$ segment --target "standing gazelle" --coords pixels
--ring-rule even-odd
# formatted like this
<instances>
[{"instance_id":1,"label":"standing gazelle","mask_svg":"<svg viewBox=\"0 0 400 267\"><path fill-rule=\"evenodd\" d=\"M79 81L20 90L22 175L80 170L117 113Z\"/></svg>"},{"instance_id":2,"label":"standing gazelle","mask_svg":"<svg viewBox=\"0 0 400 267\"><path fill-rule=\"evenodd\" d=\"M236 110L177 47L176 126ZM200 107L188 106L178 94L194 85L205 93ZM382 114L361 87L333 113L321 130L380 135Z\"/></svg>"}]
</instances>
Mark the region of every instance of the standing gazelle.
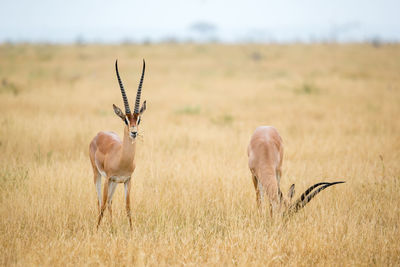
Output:
<instances>
[{"instance_id":1,"label":"standing gazelle","mask_svg":"<svg viewBox=\"0 0 400 267\"><path fill-rule=\"evenodd\" d=\"M294 183L290 188L287 197L282 194L280 187L281 170L283 157L283 145L282 140L278 132L274 127L268 126L261 126L256 129L251 138L248 148L248 162L252 177L256 193L257 204L260 209L265 191L270 203L270 210L271 216L278 214L284 214L289 215L295 213L303 207L314 197L321 191L330 186L344 182L343 181L330 183L324 182L315 184L306 190L295 203L291 204L295 189Z\"/></svg>"},{"instance_id":2,"label":"standing gazelle","mask_svg":"<svg viewBox=\"0 0 400 267\"><path fill-rule=\"evenodd\" d=\"M115 132L106 132L102 131L98 133L90 143L89 152L94 175L94 181L98 197L98 204L100 213L98 217L97 228L99 227L105 209L108 203L110 215L112 220L112 199L117 183L124 183L125 192L126 210L131 231L132 225L130 207L130 200L131 178L132 174L135 169L135 162L136 140L138 129L138 125L140 124L141 116L146 109L146 100L139 111L142 84L145 71L145 63L143 59L143 67L140 81L137 92L135 104L134 113L131 114L128 101L118 70L117 61L115 63L116 72L125 108L125 115L118 106L113 105L114 112L125 123L123 140L121 140ZM103 192L103 197L101 197L101 176L105 176L105 182Z\"/></svg>"}]
</instances>

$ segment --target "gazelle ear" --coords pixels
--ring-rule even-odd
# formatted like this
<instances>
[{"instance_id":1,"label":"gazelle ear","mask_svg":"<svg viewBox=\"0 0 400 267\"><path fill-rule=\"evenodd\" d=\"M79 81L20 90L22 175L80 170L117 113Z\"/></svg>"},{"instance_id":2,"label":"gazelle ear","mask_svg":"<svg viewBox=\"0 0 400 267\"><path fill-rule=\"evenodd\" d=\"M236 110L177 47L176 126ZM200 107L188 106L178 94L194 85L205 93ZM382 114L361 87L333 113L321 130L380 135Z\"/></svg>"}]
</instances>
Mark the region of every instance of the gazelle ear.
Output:
<instances>
[{"instance_id":1,"label":"gazelle ear","mask_svg":"<svg viewBox=\"0 0 400 267\"><path fill-rule=\"evenodd\" d=\"M291 199L293 198L295 191L295 184L292 184L289 190L288 194L288 198Z\"/></svg>"},{"instance_id":2,"label":"gazelle ear","mask_svg":"<svg viewBox=\"0 0 400 267\"><path fill-rule=\"evenodd\" d=\"M141 115L146 109L146 99L143 103L141 108L140 109L139 115L140 114Z\"/></svg>"},{"instance_id":3,"label":"gazelle ear","mask_svg":"<svg viewBox=\"0 0 400 267\"><path fill-rule=\"evenodd\" d=\"M120 117L124 122L127 126L128 124L128 123L127 119L125 115L120 108L113 104L113 108L116 115Z\"/></svg>"}]
</instances>

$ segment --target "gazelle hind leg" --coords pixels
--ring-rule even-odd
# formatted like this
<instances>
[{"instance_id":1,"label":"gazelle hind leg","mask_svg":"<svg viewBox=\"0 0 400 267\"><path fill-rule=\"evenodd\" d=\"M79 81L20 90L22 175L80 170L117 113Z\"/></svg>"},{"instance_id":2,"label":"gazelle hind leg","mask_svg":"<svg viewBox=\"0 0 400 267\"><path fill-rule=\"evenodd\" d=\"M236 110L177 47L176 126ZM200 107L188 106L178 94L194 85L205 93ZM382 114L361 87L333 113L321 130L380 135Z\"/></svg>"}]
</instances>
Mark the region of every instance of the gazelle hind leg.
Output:
<instances>
[{"instance_id":1,"label":"gazelle hind leg","mask_svg":"<svg viewBox=\"0 0 400 267\"><path fill-rule=\"evenodd\" d=\"M256 194L256 200L258 209L260 210L261 206L261 200L260 195L259 184L258 180L256 176L252 175L252 179Z\"/></svg>"},{"instance_id":2,"label":"gazelle hind leg","mask_svg":"<svg viewBox=\"0 0 400 267\"><path fill-rule=\"evenodd\" d=\"M282 191L281 193L280 187L281 171L282 170L278 168L277 170L276 168L276 177L278 190L278 194L281 201L283 198Z\"/></svg>"},{"instance_id":3,"label":"gazelle hind leg","mask_svg":"<svg viewBox=\"0 0 400 267\"><path fill-rule=\"evenodd\" d=\"M281 169L277 169L276 172L276 178L278 186L279 188L280 183L281 173Z\"/></svg>"},{"instance_id":4,"label":"gazelle hind leg","mask_svg":"<svg viewBox=\"0 0 400 267\"><path fill-rule=\"evenodd\" d=\"M100 213L100 209L102 205L101 192L101 175L96 170L96 173L94 175L94 183L96 188L97 196L97 202L98 210Z\"/></svg>"},{"instance_id":5,"label":"gazelle hind leg","mask_svg":"<svg viewBox=\"0 0 400 267\"><path fill-rule=\"evenodd\" d=\"M98 219L97 226L97 230L99 226L104 213L104 211L107 205L108 192L109 182L110 182L108 176L105 181L103 192L103 197L102 202L103 204L100 209L100 213Z\"/></svg>"},{"instance_id":6,"label":"gazelle hind leg","mask_svg":"<svg viewBox=\"0 0 400 267\"><path fill-rule=\"evenodd\" d=\"M259 180L259 190L267 196L270 204L270 211L271 217L275 216L277 213L279 209L279 202L280 204L279 195L279 190L277 181L274 174L273 176L270 176L265 179ZM261 196L261 200L263 200L262 198Z\"/></svg>"},{"instance_id":7,"label":"gazelle hind leg","mask_svg":"<svg viewBox=\"0 0 400 267\"><path fill-rule=\"evenodd\" d=\"M259 198L261 203L261 206L264 201L264 190L262 185L259 180L257 186L258 184L257 188L258 187Z\"/></svg>"},{"instance_id":8,"label":"gazelle hind leg","mask_svg":"<svg viewBox=\"0 0 400 267\"><path fill-rule=\"evenodd\" d=\"M117 184L118 183L110 181L109 183L108 190L108 208L110 215L110 222L112 225L112 198L116 188Z\"/></svg>"}]
</instances>

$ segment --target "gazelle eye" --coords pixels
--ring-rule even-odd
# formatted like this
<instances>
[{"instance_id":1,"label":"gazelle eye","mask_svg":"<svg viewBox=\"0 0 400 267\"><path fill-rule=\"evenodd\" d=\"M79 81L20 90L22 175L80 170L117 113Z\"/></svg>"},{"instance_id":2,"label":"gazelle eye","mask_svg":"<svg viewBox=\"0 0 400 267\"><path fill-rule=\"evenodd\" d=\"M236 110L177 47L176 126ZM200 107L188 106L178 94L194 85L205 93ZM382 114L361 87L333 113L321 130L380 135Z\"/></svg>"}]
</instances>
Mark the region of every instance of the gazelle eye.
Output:
<instances>
[{"instance_id":1,"label":"gazelle eye","mask_svg":"<svg viewBox=\"0 0 400 267\"><path fill-rule=\"evenodd\" d=\"M141 121L141 117L139 117L137 123L137 125L139 125Z\"/></svg>"}]
</instances>

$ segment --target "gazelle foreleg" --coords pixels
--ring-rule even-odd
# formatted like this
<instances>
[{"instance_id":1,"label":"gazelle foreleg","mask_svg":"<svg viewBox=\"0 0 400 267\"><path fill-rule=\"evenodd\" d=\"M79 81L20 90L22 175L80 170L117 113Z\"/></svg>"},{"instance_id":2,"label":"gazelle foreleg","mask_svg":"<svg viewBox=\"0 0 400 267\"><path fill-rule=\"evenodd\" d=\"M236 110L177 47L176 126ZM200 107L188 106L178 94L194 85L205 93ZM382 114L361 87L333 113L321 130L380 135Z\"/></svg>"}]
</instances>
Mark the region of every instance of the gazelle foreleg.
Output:
<instances>
[{"instance_id":1,"label":"gazelle foreleg","mask_svg":"<svg viewBox=\"0 0 400 267\"><path fill-rule=\"evenodd\" d=\"M104 211L107 205L108 194L108 190L110 181L110 179L108 176L105 181L103 192L103 196L102 205L100 209L100 213L98 219L97 228L97 230L99 226L104 213Z\"/></svg>"},{"instance_id":2,"label":"gazelle foreleg","mask_svg":"<svg viewBox=\"0 0 400 267\"><path fill-rule=\"evenodd\" d=\"M128 181L124 183L125 194L126 208L127 216L129 221L130 229L131 231L132 229L131 211L130 206L130 197L131 183L131 179L128 180Z\"/></svg>"},{"instance_id":3,"label":"gazelle foreleg","mask_svg":"<svg viewBox=\"0 0 400 267\"><path fill-rule=\"evenodd\" d=\"M110 215L110 222L112 225L112 201L113 195L115 191L117 184L116 182L111 181L109 182L108 191L108 208Z\"/></svg>"}]
</instances>

